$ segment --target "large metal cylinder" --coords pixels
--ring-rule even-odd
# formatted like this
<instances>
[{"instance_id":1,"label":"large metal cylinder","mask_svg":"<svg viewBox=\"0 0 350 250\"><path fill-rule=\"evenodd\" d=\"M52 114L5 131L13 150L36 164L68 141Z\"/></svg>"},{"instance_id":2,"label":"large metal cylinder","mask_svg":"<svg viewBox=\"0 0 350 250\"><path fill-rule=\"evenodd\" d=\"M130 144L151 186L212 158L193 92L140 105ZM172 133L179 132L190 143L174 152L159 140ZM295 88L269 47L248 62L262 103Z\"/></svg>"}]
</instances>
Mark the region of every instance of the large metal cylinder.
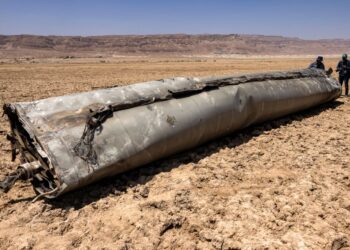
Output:
<instances>
[{"instance_id":1,"label":"large metal cylinder","mask_svg":"<svg viewBox=\"0 0 350 250\"><path fill-rule=\"evenodd\" d=\"M124 172L178 152L187 150L208 141L233 132L253 124L279 117L315 106L336 99L340 94L340 86L336 80L326 75L323 71L309 69L307 70L209 78L177 78L154 81L113 88L105 89L29 102L6 104L4 109L9 118L12 130L11 140L15 150L20 151L23 162L35 162L36 168L31 178L35 190L46 197L51 198L109 176Z\"/></svg>"}]
</instances>

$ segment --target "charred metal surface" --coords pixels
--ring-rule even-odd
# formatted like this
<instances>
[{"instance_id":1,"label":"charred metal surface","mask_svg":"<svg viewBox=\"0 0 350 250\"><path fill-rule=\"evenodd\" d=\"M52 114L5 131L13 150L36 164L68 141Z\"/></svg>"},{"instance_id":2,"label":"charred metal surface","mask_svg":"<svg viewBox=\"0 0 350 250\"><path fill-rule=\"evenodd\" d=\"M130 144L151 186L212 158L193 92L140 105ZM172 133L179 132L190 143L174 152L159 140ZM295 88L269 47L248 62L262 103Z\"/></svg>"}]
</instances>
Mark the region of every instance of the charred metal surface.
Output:
<instances>
[{"instance_id":1,"label":"charred metal surface","mask_svg":"<svg viewBox=\"0 0 350 250\"><path fill-rule=\"evenodd\" d=\"M23 163L38 162L39 168L29 177L36 191L42 196L53 198L61 194L88 184L107 176L115 175L178 152L192 148L200 144L259 122L272 119L315 106L336 99L340 94L340 86L336 80L327 76L323 71L309 69L306 70L237 76L202 78L178 78L147 82L121 87L111 88L29 102L7 104L3 107L10 121L12 133L9 137L13 146L13 155L20 154Z\"/></svg>"}]
</instances>

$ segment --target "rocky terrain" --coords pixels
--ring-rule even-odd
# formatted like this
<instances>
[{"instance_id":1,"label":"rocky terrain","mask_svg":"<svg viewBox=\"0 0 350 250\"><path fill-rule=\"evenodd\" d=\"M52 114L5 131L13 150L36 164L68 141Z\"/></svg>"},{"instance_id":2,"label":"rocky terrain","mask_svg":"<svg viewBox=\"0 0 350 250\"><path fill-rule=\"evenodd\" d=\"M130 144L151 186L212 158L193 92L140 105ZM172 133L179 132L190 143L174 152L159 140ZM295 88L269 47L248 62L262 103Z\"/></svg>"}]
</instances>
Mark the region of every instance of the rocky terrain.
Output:
<instances>
[{"instance_id":1,"label":"rocky terrain","mask_svg":"<svg viewBox=\"0 0 350 250\"><path fill-rule=\"evenodd\" d=\"M196 35L177 34L173 35L130 35L108 36L92 36L88 37L74 36L45 36L23 35L5 36L0 34L0 58L29 57L96 57L129 56L135 55L182 56L206 55L215 56L244 55L298 55L339 54L346 52L350 46L350 40L304 40L296 38L289 38L277 36L245 35L232 34L228 35Z\"/></svg>"}]
</instances>

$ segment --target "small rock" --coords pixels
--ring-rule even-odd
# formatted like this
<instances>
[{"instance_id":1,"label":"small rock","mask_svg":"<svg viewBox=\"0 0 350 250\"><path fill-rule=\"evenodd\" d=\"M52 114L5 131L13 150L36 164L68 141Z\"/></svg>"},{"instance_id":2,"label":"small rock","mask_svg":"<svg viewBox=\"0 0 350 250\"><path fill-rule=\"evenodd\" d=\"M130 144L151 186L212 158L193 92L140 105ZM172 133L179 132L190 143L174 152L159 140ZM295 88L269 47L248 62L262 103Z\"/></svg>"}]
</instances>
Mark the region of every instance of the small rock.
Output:
<instances>
[{"instance_id":1,"label":"small rock","mask_svg":"<svg viewBox=\"0 0 350 250\"><path fill-rule=\"evenodd\" d=\"M143 198L147 198L149 194L149 188L147 187L145 187L141 189L139 193Z\"/></svg>"},{"instance_id":2,"label":"small rock","mask_svg":"<svg viewBox=\"0 0 350 250\"><path fill-rule=\"evenodd\" d=\"M174 228L176 229L181 228L181 227L183 223L183 218L179 217L180 218L171 218L165 221L162 227L161 226L160 235L161 236L167 231Z\"/></svg>"},{"instance_id":3,"label":"small rock","mask_svg":"<svg viewBox=\"0 0 350 250\"><path fill-rule=\"evenodd\" d=\"M331 246L331 250L341 250L343 248L348 247L350 246L348 241L346 237L344 236L345 237L340 237L334 240L333 241Z\"/></svg>"}]
</instances>

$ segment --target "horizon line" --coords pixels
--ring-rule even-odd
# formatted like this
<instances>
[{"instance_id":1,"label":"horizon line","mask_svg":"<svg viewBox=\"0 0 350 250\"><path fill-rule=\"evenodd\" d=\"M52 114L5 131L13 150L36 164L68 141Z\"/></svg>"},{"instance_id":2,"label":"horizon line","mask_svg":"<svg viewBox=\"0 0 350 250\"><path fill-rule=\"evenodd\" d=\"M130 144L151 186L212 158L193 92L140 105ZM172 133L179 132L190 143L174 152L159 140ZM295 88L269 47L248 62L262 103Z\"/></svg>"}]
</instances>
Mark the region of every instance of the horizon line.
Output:
<instances>
[{"instance_id":1,"label":"horizon line","mask_svg":"<svg viewBox=\"0 0 350 250\"><path fill-rule=\"evenodd\" d=\"M315 38L315 39L295 37L290 36L276 35L253 34L243 33L160 33L138 34L131 34L133 33L125 34L115 34L93 35L82 35L74 34L76 35L48 34L32 34L28 33L12 34L4 34L0 33L0 36L31 36L54 37L101 37L124 36L169 36L173 35L173 36L177 35L200 36L210 35L225 36L232 36L236 35L241 36L249 36L272 37L278 37L290 39L294 39L308 41L318 41L333 40L337 40L350 41L350 38Z\"/></svg>"}]
</instances>

